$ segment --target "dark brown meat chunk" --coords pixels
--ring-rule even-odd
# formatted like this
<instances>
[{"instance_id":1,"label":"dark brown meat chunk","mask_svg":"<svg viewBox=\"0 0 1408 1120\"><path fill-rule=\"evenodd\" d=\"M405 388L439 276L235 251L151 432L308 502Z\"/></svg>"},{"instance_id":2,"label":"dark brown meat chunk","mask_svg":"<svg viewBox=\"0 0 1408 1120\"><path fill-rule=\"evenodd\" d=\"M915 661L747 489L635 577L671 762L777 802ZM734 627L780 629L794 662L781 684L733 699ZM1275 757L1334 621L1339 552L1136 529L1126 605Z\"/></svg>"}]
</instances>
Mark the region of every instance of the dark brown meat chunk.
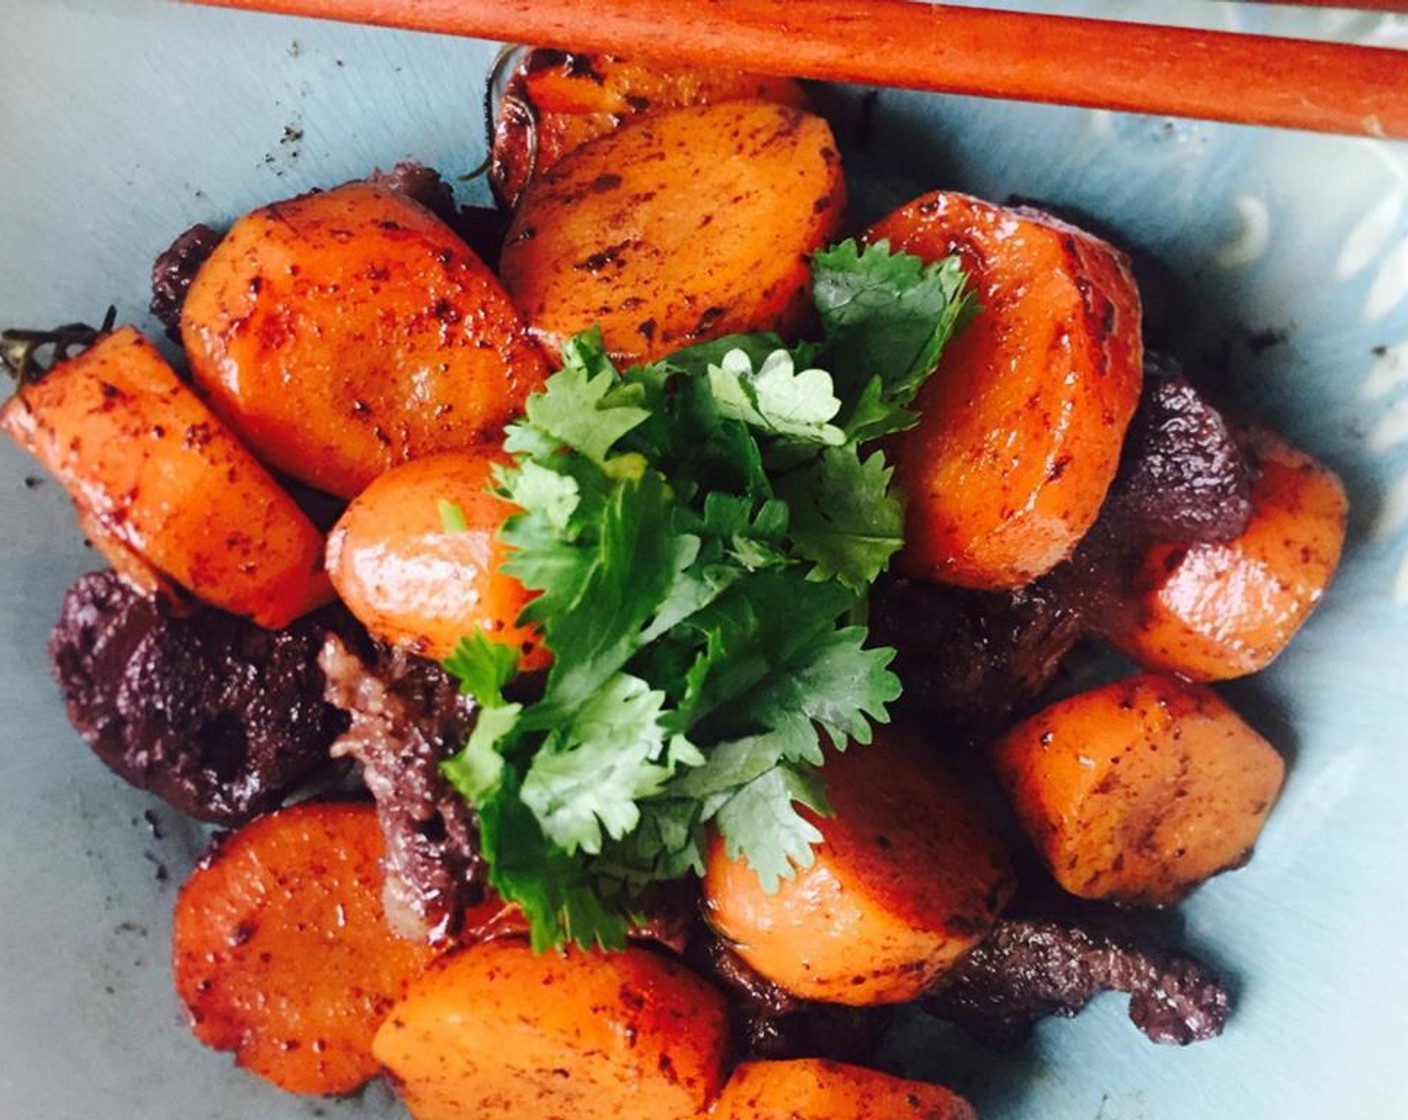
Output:
<instances>
[{"instance_id":1,"label":"dark brown meat chunk","mask_svg":"<svg viewBox=\"0 0 1408 1120\"><path fill-rule=\"evenodd\" d=\"M1126 439L1120 470L1101 516L1117 537L1137 544L1155 541L1218 542L1233 539L1244 531L1251 515L1251 472L1224 416L1193 386L1172 361L1155 357L1146 363L1144 390Z\"/></svg>"},{"instance_id":2,"label":"dark brown meat chunk","mask_svg":"<svg viewBox=\"0 0 1408 1120\"><path fill-rule=\"evenodd\" d=\"M221 233L204 224L196 224L179 235L172 244L155 259L152 270L150 311L165 326L167 336L173 341L180 342L179 321L186 294L196 274L222 239Z\"/></svg>"},{"instance_id":3,"label":"dark brown meat chunk","mask_svg":"<svg viewBox=\"0 0 1408 1120\"><path fill-rule=\"evenodd\" d=\"M963 730L982 732L1002 726L1034 700L1054 678L1064 658L1084 632L1079 613L1052 591L1038 584L1009 593L987 593L887 576L877 583L871 598L870 624L873 642L898 649L894 669L906 687L901 704L921 721L939 720Z\"/></svg>"},{"instance_id":4,"label":"dark brown meat chunk","mask_svg":"<svg viewBox=\"0 0 1408 1120\"><path fill-rule=\"evenodd\" d=\"M355 758L377 806L386 845L385 912L396 932L408 938L441 941L456 935L465 908L481 900L484 872L473 811L441 773L440 763L464 744L475 720L473 704L438 665L402 652L380 649L365 659L334 635L329 637L318 660L327 676L327 699L350 717L350 727L332 748L333 756Z\"/></svg>"},{"instance_id":5,"label":"dark brown meat chunk","mask_svg":"<svg viewBox=\"0 0 1408 1120\"><path fill-rule=\"evenodd\" d=\"M701 925L691 940L690 963L705 975L712 976L728 996L735 1048L741 1060L767 1059L826 1058L864 1064L873 1063L893 1013L891 1008L859 1008L799 1000L753 970L707 927Z\"/></svg>"},{"instance_id":6,"label":"dark brown meat chunk","mask_svg":"<svg viewBox=\"0 0 1408 1120\"><path fill-rule=\"evenodd\" d=\"M1136 1026L1154 1042L1182 1045L1219 1036L1230 1013L1230 994L1220 976L1190 956L1164 949L1136 934L1112 930L1090 921L1071 921L1048 917L1001 919L990 936L948 974L942 987L924 1005L934 1016L955 1022L990 1046L1006 1049L1023 1045L1037 1021L1050 1015L1073 1017L1095 996L1108 990L1130 993L1129 1016Z\"/></svg>"},{"instance_id":7,"label":"dark brown meat chunk","mask_svg":"<svg viewBox=\"0 0 1408 1120\"><path fill-rule=\"evenodd\" d=\"M185 814L231 827L279 805L287 793L326 762L330 745L345 728L346 718L323 700L324 677L316 662L326 628L318 618L302 619L282 631L271 631L207 607L179 617L166 606L137 592L111 570L84 576L66 593L48 652L73 725L108 766L131 784L156 794Z\"/></svg>"},{"instance_id":8,"label":"dark brown meat chunk","mask_svg":"<svg viewBox=\"0 0 1408 1120\"><path fill-rule=\"evenodd\" d=\"M375 171L367 180L373 184L385 186L407 196L428 209L453 229L485 264L496 270L509 218L507 213L491 207L458 207L452 189L435 170L413 162L404 162L396 165L391 172Z\"/></svg>"},{"instance_id":9,"label":"dark brown meat chunk","mask_svg":"<svg viewBox=\"0 0 1408 1120\"><path fill-rule=\"evenodd\" d=\"M1158 541L1189 543L1226 541L1243 532L1252 513L1250 495L1254 472L1222 413L1182 375L1173 361L1153 355L1146 364L1144 390L1128 434L1119 471L1098 520L1070 560L1039 581L1037 587L1080 618L1093 633L1126 631L1134 622L1129 613L1138 609L1132 581L1147 546Z\"/></svg>"},{"instance_id":10,"label":"dark brown meat chunk","mask_svg":"<svg viewBox=\"0 0 1408 1120\"><path fill-rule=\"evenodd\" d=\"M366 180L373 185L385 187L409 198L428 209L447 224L454 225L459 215L452 189L436 170L412 161L405 161L395 165L389 173L376 169Z\"/></svg>"}]
</instances>

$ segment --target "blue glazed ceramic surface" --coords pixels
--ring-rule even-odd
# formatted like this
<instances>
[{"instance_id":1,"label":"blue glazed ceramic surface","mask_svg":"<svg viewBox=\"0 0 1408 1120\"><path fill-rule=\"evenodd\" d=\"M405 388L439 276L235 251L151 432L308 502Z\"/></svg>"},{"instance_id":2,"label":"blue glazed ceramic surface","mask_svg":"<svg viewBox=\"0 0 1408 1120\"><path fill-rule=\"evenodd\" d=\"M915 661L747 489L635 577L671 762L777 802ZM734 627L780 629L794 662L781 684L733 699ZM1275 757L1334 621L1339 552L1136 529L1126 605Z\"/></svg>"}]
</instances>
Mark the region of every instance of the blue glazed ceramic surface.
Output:
<instances>
[{"instance_id":1,"label":"blue glazed ceramic surface","mask_svg":"<svg viewBox=\"0 0 1408 1120\"><path fill-rule=\"evenodd\" d=\"M1189 355L1217 354L1234 397L1343 472L1355 509L1341 580L1293 648L1264 676L1226 691L1293 760L1288 788L1251 866L1205 887L1185 907L1187 939L1238 978L1239 1011L1222 1040L1181 1050L1150 1046L1125 1020L1121 998L1105 997L1074 1021L1046 1024L1029 1050L1004 1058L982 1055L945 1030L914 1023L894 1041L903 1062L969 1092L990 1120L1387 1120L1408 1115L1408 957L1403 948L1408 916L1408 146L892 93L879 96L864 145L857 142L860 99L853 90L825 98L848 145L856 208L863 215L929 186L957 186L997 199L1013 193L1080 208L1167 260L1199 295L1180 344ZM114 302L121 318L147 324L145 286L150 257L192 221L225 221L252 206L412 157L459 174L483 158L479 96L492 45L186 8L150 0L5 0L0 5L0 142L0 319L11 325L98 318ZM230 1120L401 1116L383 1089L345 1103L296 1100L267 1088L189 1038L170 988L166 945L175 887L204 841L200 832L110 776L71 733L47 673L43 647L63 589L94 560L82 546L64 495L13 448L0 446L0 935L0 1117L33 1120ZM1212 4L1180 6L1181 17L1408 45L1408 21L1326 13L1275 13ZM1104 14L1152 14L1165 5L1104 2L1067 6Z\"/></svg>"}]
</instances>

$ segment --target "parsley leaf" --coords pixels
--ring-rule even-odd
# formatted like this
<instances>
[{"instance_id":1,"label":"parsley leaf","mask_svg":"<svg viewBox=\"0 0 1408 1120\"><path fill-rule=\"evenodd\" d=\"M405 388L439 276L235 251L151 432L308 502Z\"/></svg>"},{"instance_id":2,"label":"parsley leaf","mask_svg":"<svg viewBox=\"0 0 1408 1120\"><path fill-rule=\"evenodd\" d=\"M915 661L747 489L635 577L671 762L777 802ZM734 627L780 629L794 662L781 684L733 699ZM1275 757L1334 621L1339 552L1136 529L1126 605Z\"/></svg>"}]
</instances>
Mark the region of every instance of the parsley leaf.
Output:
<instances>
[{"instance_id":1,"label":"parsley leaf","mask_svg":"<svg viewBox=\"0 0 1408 1120\"><path fill-rule=\"evenodd\" d=\"M953 261L928 266L883 244L861 249L850 241L815 256L813 288L825 338L789 348L773 334L735 335L681 351L646 366L616 371L594 329L563 347L563 364L505 433L512 464L496 468L495 487L517 509L498 534L510 553L504 569L535 593L521 620L538 624L553 661L536 700L512 691L517 653L479 632L463 639L444 666L482 706L474 731L443 772L476 810L491 885L528 917L534 945L622 946L635 899L652 884L702 872L708 831L716 828L730 856L746 859L768 890L810 863L827 803L822 779L827 752L868 743L900 692L889 649L868 648L865 628L853 624L868 588L902 543L902 513L883 454L860 444L914 422L907 408L965 313L964 276ZM441 508L447 527L457 511Z\"/></svg>"}]
</instances>

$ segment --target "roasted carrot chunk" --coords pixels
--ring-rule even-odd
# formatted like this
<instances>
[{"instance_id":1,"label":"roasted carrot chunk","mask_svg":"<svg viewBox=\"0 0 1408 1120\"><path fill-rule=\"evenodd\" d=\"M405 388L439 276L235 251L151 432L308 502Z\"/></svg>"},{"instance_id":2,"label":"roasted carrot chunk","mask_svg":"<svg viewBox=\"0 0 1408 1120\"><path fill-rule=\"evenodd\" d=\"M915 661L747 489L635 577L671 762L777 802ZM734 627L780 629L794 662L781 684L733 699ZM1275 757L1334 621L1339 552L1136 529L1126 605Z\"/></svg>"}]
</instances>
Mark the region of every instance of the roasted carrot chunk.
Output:
<instances>
[{"instance_id":1,"label":"roasted carrot chunk","mask_svg":"<svg viewBox=\"0 0 1408 1120\"><path fill-rule=\"evenodd\" d=\"M808 1060L747 1062L737 1067L711 1113L713 1120L977 1120L977 1114L965 1100L941 1086L899 1078L878 1071L832 1061Z\"/></svg>"},{"instance_id":2,"label":"roasted carrot chunk","mask_svg":"<svg viewBox=\"0 0 1408 1120\"><path fill-rule=\"evenodd\" d=\"M832 237L844 202L844 186L831 132L823 120L790 106L742 101L651 114L576 149L528 187L511 225L500 262L505 284L532 324L533 333L554 352L572 335L598 323L608 350L621 361L653 359L686 345L741 331L794 329L808 308L809 269L805 257Z\"/></svg>"},{"instance_id":3,"label":"roasted carrot chunk","mask_svg":"<svg viewBox=\"0 0 1408 1120\"><path fill-rule=\"evenodd\" d=\"M256 820L213 848L185 883L178 898L174 923L174 982L199 1040L214 1048L235 1051L237 1063L292 1093L343 1094L363 1084L379 1071L370 1046L385 1013L432 960L436 952L422 944L396 939L382 915L382 835L372 806L307 802Z\"/></svg>"},{"instance_id":4,"label":"roasted carrot chunk","mask_svg":"<svg viewBox=\"0 0 1408 1120\"><path fill-rule=\"evenodd\" d=\"M151 343L133 328L121 328L22 389L0 408L0 430L29 451L64 484L77 506L80 522L116 568L148 592L175 584L207 603L277 628L332 598L323 566L323 537L276 482L178 377Z\"/></svg>"},{"instance_id":5,"label":"roasted carrot chunk","mask_svg":"<svg viewBox=\"0 0 1408 1120\"><path fill-rule=\"evenodd\" d=\"M961 194L938 192L917 199L878 222L865 236L930 260L959 255L982 310L950 347L915 401L922 422L892 441L896 478L907 498L906 545L896 561L908 575L982 589L1007 589L1027 583L1066 559L1093 523L1116 472L1123 437L1139 398L1143 372L1140 299L1125 258L1109 244L1041 213L1003 208Z\"/></svg>"},{"instance_id":6,"label":"roasted carrot chunk","mask_svg":"<svg viewBox=\"0 0 1408 1120\"><path fill-rule=\"evenodd\" d=\"M856 1005L892 1003L914 999L986 933L1010 894L1011 876L1007 855L965 789L936 764L916 759L913 747L893 730L880 730L876 743L832 757L823 769L834 816L813 820L823 836L812 863L769 895L746 861L730 859L720 839L711 846L704 883L706 915L712 926L754 970L802 998Z\"/></svg>"},{"instance_id":7,"label":"roasted carrot chunk","mask_svg":"<svg viewBox=\"0 0 1408 1120\"><path fill-rule=\"evenodd\" d=\"M355 183L265 207L239 220L197 274L182 309L181 332L195 377L218 413L265 462L317 488L350 499L391 465L432 452L467 448L495 435L546 377L546 364L496 278L446 225L417 203L383 185Z\"/></svg>"},{"instance_id":8,"label":"roasted carrot chunk","mask_svg":"<svg viewBox=\"0 0 1408 1120\"><path fill-rule=\"evenodd\" d=\"M472 1117L540 1117L579 1120L681 1120L701 1114L722 1084L727 1028L723 997L691 973L651 950L632 947L618 953L534 953L525 941L506 939L479 944L445 958L392 1010L376 1037L374 1053L390 1072L414 1120L461 1120Z\"/></svg>"},{"instance_id":9,"label":"roasted carrot chunk","mask_svg":"<svg viewBox=\"0 0 1408 1120\"><path fill-rule=\"evenodd\" d=\"M524 52L507 81L495 126L490 175L499 197L511 203L519 198L530 179L549 170L566 153L638 116L663 110L729 101L755 99L806 108L809 102L798 81L719 68L691 67L612 55L572 53L539 48Z\"/></svg>"},{"instance_id":10,"label":"roasted carrot chunk","mask_svg":"<svg viewBox=\"0 0 1408 1120\"><path fill-rule=\"evenodd\" d=\"M1205 878L1245 863L1282 785L1285 765L1276 751L1208 688L1146 673L1060 701L1014 728L994 745L995 767L1025 829L1060 885L1077 896L1133 903L1162 904L1174 903Z\"/></svg>"},{"instance_id":11,"label":"roasted carrot chunk","mask_svg":"<svg viewBox=\"0 0 1408 1120\"><path fill-rule=\"evenodd\" d=\"M495 452L478 453L444 453L404 464L379 477L348 507L328 538L328 569L335 587L350 610L375 637L433 659L445 659L461 638L481 629L496 640L521 647L524 669L544 668L549 659L534 630L515 625L530 596L520 583L499 570L505 554L494 535L512 508L489 490Z\"/></svg>"},{"instance_id":12,"label":"roasted carrot chunk","mask_svg":"<svg viewBox=\"0 0 1408 1120\"><path fill-rule=\"evenodd\" d=\"M1229 542L1153 546L1144 556L1133 581L1135 609L1121 614L1105 636L1144 667L1206 681L1228 679L1260 671L1280 654L1322 598L1337 569L1345 537L1348 502L1338 478L1323 465L1260 428L1242 431L1241 443L1257 474L1252 491L1253 515L1244 533Z\"/></svg>"}]
</instances>

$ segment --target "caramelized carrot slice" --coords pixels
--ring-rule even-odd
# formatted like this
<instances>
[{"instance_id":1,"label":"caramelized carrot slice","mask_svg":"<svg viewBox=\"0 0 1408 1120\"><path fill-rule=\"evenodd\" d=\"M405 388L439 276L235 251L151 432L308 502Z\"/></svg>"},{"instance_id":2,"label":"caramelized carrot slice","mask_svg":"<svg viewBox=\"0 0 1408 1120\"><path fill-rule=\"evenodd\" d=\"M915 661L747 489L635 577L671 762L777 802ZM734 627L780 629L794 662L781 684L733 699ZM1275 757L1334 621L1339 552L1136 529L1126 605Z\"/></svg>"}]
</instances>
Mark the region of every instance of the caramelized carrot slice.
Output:
<instances>
[{"instance_id":1,"label":"caramelized carrot slice","mask_svg":"<svg viewBox=\"0 0 1408 1120\"><path fill-rule=\"evenodd\" d=\"M473 946L450 956L413 985L407 997L393 1009L375 1038L374 1053L390 1072L414 1120L461 1120L472 1117L570 1117L574 1120L679 1120L700 1115L721 1087L728 1033L723 997L691 973L658 953L634 946L618 953L534 953L524 940L502 939Z\"/></svg>"},{"instance_id":2,"label":"caramelized carrot slice","mask_svg":"<svg viewBox=\"0 0 1408 1120\"><path fill-rule=\"evenodd\" d=\"M500 261L504 282L546 348L556 352L569 337L597 323L612 356L626 362L656 358L686 345L740 331L796 329L807 311L810 275L805 256L828 241L835 230L845 197L835 142L824 120L791 107L757 102L732 102L649 114L570 153L527 189L511 225Z\"/></svg>"},{"instance_id":3,"label":"caramelized carrot slice","mask_svg":"<svg viewBox=\"0 0 1408 1120\"><path fill-rule=\"evenodd\" d=\"M997 771L1027 832L1058 882L1068 891L1082 897L1134 903L1174 903L1205 878L1245 863L1281 788L1285 765L1275 750L1209 689L1172 678L1143 674L1060 701L1010 730L993 748Z\"/></svg>"},{"instance_id":4,"label":"caramelized carrot slice","mask_svg":"<svg viewBox=\"0 0 1408 1120\"><path fill-rule=\"evenodd\" d=\"M277 628L332 598L323 566L323 537L287 494L172 370L153 345L133 328L121 328L25 387L0 408L0 429L33 454L66 486L78 509L81 524L118 569L149 593L173 582L207 603Z\"/></svg>"},{"instance_id":5,"label":"caramelized carrot slice","mask_svg":"<svg viewBox=\"0 0 1408 1120\"><path fill-rule=\"evenodd\" d=\"M911 576L982 589L1007 589L1027 583L1066 559L1094 522L1117 469L1123 437L1138 401L1142 379L1141 311L1138 293L1124 256L1103 241L1041 213L1003 208L961 194L940 191L917 199L877 223L866 235L931 261L958 254L982 310L950 347L915 401L922 422L891 442L897 480L907 499L906 544L896 563Z\"/></svg>"},{"instance_id":6,"label":"caramelized carrot slice","mask_svg":"<svg viewBox=\"0 0 1408 1120\"><path fill-rule=\"evenodd\" d=\"M712 926L752 968L781 987L803 998L855 1005L891 1003L914 999L987 932L1011 892L1011 872L1006 853L966 791L936 763L918 761L912 746L890 729L880 729L875 744L830 757L823 771L834 815L813 820L823 837L812 863L769 895L745 861L729 859L721 839L711 845L704 882L706 915Z\"/></svg>"},{"instance_id":7,"label":"caramelized carrot slice","mask_svg":"<svg viewBox=\"0 0 1408 1120\"><path fill-rule=\"evenodd\" d=\"M1243 534L1228 542L1154 546L1145 554L1134 579L1135 611L1124 612L1105 636L1145 668L1174 672L1194 680L1212 681L1244 676L1266 667L1286 647L1324 595L1336 571L1344 543L1348 505L1338 477L1321 464L1262 429L1241 432L1242 445L1258 474L1252 490L1252 518Z\"/></svg>"},{"instance_id":8,"label":"caramelized carrot slice","mask_svg":"<svg viewBox=\"0 0 1408 1120\"><path fill-rule=\"evenodd\" d=\"M521 647L524 670L544 668L550 659L535 630L515 625L530 596L521 584L499 570L506 553L494 536L512 507L490 492L492 465L503 457L495 451L480 453L444 453L401 465L376 479L347 509L328 538L328 570L343 602L375 637L433 659L447 658L461 638L481 629L496 640ZM463 528L447 523L446 517L463 517Z\"/></svg>"},{"instance_id":9,"label":"caramelized carrot slice","mask_svg":"<svg viewBox=\"0 0 1408 1120\"><path fill-rule=\"evenodd\" d=\"M258 819L213 848L184 884L177 902L174 927L175 984L198 1038L212 1048L235 1051L238 1064L293 1093L346 1094L378 1073L371 1040L388 1009L435 957L434 949L395 937L384 923L381 906L383 841L374 808L367 805L308 802Z\"/></svg>"},{"instance_id":10,"label":"caramelized carrot slice","mask_svg":"<svg viewBox=\"0 0 1408 1120\"><path fill-rule=\"evenodd\" d=\"M262 208L238 221L197 274L182 309L181 332L195 377L216 411L259 456L286 474L348 499L393 464L434 452L469 448L496 435L546 377L546 365L497 279L444 223L411 199L384 186L360 182Z\"/></svg>"},{"instance_id":11,"label":"caramelized carrot slice","mask_svg":"<svg viewBox=\"0 0 1408 1120\"><path fill-rule=\"evenodd\" d=\"M495 127L490 175L500 198L513 202L519 199L530 178L548 171L563 155L641 115L668 109L738 100L764 100L806 109L807 97L797 81L721 68L683 66L604 54L587 54L539 48L525 51L507 80Z\"/></svg>"},{"instance_id":12,"label":"caramelized carrot slice","mask_svg":"<svg viewBox=\"0 0 1408 1120\"><path fill-rule=\"evenodd\" d=\"M903 1079L870 1069L826 1060L805 1060L748 1062L737 1067L711 1113L713 1120L977 1120L977 1114L965 1100L941 1086Z\"/></svg>"}]
</instances>

